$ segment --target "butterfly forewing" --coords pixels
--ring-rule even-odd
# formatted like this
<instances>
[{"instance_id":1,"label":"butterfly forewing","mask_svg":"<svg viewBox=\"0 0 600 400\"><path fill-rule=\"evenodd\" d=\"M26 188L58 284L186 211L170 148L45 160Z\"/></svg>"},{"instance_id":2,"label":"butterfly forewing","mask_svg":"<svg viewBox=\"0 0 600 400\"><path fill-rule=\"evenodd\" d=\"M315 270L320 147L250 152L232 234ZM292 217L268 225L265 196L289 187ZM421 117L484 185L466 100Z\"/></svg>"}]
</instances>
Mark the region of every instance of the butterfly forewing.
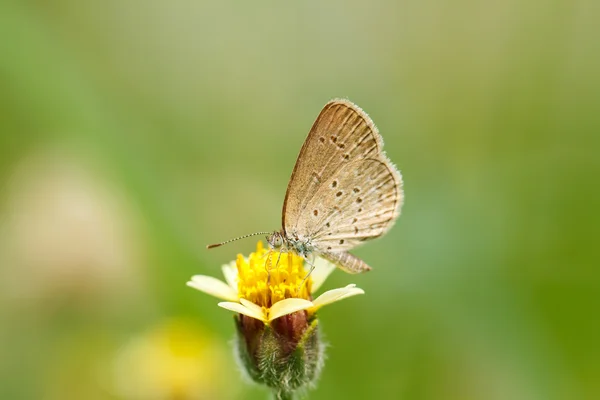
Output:
<instances>
[{"instance_id":1,"label":"butterfly forewing","mask_svg":"<svg viewBox=\"0 0 600 400\"><path fill-rule=\"evenodd\" d=\"M283 210L283 226L286 237L303 242L307 242L319 253L346 271L356 273L370 269L363 261L345 251L367 240L383 235L392 225L399 214L403 199L401 175L382 152L383 142L372 121L359 107L346 100L333 100L326 105L317 118L301 150L289 183Z\"/></svg>"},{"instance_id":2,"label":"butterfly forewing","mask_svg":"<svg viewBox=\"0 0 600 400\"><path fill-rule=\"evenodd\" d=\"M301 220L307 216L307 205L319 191L320 187L345 165L359 159L372 158L378 158L381 153L382 140L370 118L357 106L346 100L333 100L326 105L318 116L301 149L288 186L284 203L282 217L282 224L285 232L289 235L295 234L304 235L308 232L300 232L298 225Z\"/></svg>"}]
</instances>

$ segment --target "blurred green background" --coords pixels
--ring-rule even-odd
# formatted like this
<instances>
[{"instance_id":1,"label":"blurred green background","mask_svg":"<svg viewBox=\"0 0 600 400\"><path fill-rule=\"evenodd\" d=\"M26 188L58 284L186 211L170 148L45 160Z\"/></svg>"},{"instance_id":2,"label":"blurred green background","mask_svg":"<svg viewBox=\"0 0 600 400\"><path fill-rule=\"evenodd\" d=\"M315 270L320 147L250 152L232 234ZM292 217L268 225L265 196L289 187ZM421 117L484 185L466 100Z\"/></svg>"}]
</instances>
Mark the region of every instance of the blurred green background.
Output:
<instances>
[{"instance_id":1,"label":"blurred green background","mask_svg":"<svg viewBox=\"0 0 600 400\"><path fill-rule=\"evenodd\" d=\"M356 282L367 294L329 307L320 313L323 332L330 345L324 373L311 399L600 399L599 173L600 169L600 10L594 0L522 1L334 1L272 2L128 1L83 2L61 1L2 2L0 13L0 399L264 399L267 392L242 380L228 345L234 333L231 314L217 307L216 300L184 286L190 276L200 273L220 277L220 265L254 249L255 240L242 241L208 252L204 245L254 231L279 229L283 195L298 152L320 108L332 97L347 97L370 113L385 138L387 154L403 171L407 199L399 222L388 235L355 251L375 269L358 277L336 272L324 286L325 290Z\"/></svg>"}]
</instances>

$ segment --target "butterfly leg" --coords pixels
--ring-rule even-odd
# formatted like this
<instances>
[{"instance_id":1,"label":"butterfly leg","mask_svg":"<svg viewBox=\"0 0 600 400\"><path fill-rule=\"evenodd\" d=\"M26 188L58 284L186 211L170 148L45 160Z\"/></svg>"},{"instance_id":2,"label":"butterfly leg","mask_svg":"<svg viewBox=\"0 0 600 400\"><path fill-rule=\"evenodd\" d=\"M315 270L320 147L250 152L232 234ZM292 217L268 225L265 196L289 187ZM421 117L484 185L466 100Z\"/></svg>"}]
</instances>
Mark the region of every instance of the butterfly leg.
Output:
<instances>
[{"instance_id":1,"label":"butterfly leg","mask_svg":"<svg viewBox=\"0 0 600 400\"><path fill-rule=\"evenodd\" d=\"M278 268L281 257L282 249L280 249L275 266L275 270L276 269ZM268 275L267 278L267 283L271 282L270 281L270 270L267 270Z\"/></svg>"},{"instance_id":2,"label":"butterfly leg","mask_svg":"<svg viewBox=\"0 0 600 400\"><path fill-rule=\"evenodd\" d=\"M265 269L267 273L267 283L271 282L270 281L270 277L271 263L271 255L273 251L274 250L269 250L268 255L268 259L266 263L265 264ZM289 254L287 250L288 250L287 247L282 246L279 250L277 260L275 265L275 269L277 269L279 265L281 259L281 255L284 251L285 252Z\"/></svg>"},{"instance_id":3,"label":"butterfly leg","mask_svg":"<svg viewBox=\"0 0 600 400\"><path fill-rule=\"evenodd\" d=\"M266 258L264 266L265 271L267 274L267 284L270 280L270 274L271 258L272 250L269 250L268 252L264 254L261 258L263 257Z\"/></svg>"},{"instance_id":4,"label":"butterfly leg","mask_svg":"<svg viewBox=\"0 0 600 400\"><path fill-rule=\"evenodd\" d=\"M284 251L283 246L282 247L279 252L277 260L275 267L276 268L278 268L281 257L282 252Z\"/></svg>"},{"instance_id":5,"label":"butterfly leg","mask_svg":"<svg viewBox=\"0 0 600 400\"><path fill-rule=\"evenodd\" d=\"M316 267L314 263L315 257L315 255L314 254L310 254L312 255L312 261L309 261L308 256L309 255L302 255L302 258L303 256L305 262L311 266L310 270L309 271L303 279L301 283L298 288L299 291L303 284L304 285L309 276L310 276Z\"/></svg>"}]
</instances>

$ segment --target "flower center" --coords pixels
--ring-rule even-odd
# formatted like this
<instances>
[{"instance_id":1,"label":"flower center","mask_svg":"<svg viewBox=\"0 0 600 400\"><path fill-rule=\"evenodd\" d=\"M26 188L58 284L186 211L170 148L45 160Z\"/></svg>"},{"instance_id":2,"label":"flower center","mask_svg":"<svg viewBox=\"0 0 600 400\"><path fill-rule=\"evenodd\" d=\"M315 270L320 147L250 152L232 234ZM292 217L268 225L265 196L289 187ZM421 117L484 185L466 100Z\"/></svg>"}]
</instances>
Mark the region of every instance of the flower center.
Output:
<instances>
[{"instance_id":1,"label":"flower center","mask_svg":"<svg viewBox=\"0 0 600 400\"><path fill-rule=\"evenodd\" d=\"M238 289L239 297L250 301L262 307L270 308L274 303L287 298L300 298L310 300L310 289L312 285L312 280L310 276L302 283L309 271L305 271L303 258L292 252L280 252L264 248L262 242L258 241L256 252L250 254L247 260L240 254L236 260L238 272Z\"/></svg>"}]
</instances>

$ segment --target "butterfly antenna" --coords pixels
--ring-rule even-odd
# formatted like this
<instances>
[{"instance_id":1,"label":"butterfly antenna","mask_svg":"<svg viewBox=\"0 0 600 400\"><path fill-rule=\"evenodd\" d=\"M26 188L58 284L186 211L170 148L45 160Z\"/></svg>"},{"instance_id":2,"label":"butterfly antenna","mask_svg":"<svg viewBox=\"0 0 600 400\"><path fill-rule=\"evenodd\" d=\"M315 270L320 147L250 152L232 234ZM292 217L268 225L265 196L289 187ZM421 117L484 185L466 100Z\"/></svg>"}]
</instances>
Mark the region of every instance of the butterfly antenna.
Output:
<instances>
[{"instance_id":1,"label":"butterfly antenna","mask_svg":"<svg viewBox=\"0 0 600 400\"><path fill-rule=\"evenodd\" d=\"M272 232L254 232L256 233L249 234L232 239L219 243L207 245L207 249L211 249L214 248L219 247L228 243L242 239L258 235L266 234L270 234Z\"/></svg>"}]
</instances>

